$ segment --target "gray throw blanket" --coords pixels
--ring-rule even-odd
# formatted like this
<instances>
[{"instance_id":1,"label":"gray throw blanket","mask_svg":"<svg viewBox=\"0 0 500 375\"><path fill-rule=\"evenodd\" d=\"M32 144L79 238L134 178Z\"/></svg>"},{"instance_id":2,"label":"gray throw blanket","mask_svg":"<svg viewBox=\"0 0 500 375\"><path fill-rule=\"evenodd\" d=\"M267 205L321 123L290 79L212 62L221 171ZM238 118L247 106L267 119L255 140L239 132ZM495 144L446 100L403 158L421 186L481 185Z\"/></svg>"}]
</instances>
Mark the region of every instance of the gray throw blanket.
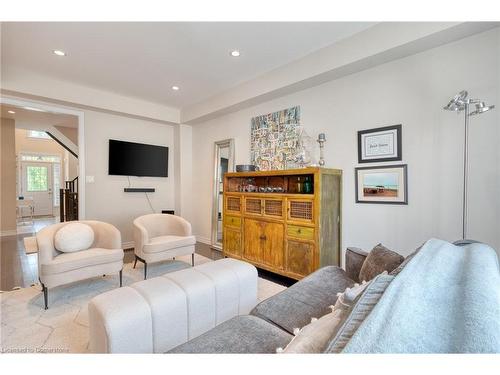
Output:
<instances>
[{"instance_id":1,"label":"gray throw blanket","mask_svg":"<svg viewBox=\"0 0 500 375\"><path fill-rule=\"evenodd\" d=\"M390 284L373 310L361 325L343 351L347 353L500 353L500 275L498 259L494 249L484 244L476 243L460 247L441 240L431 239L425 243L421 249Z\"/></svg>"}]
</instances>

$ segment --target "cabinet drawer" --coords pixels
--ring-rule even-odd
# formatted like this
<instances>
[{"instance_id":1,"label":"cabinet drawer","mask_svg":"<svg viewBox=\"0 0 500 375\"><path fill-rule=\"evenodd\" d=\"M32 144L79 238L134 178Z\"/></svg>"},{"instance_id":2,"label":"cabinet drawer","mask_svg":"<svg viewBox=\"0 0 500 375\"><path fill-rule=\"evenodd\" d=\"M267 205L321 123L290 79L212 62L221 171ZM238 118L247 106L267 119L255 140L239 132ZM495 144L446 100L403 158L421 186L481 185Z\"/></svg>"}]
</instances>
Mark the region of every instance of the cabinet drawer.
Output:
<instances>
[{"instance_id":1,"label":"cabinet drawer","mask_svg":"<svg viewBox=\"0 0 500 375\"><path fill-rule=\"evenodd\" d=\"M288 225L287 228L287 234L288 236L295 237L303 239L313 240L314 238L314 228L305 227L292 225Z\"/></svg>"},{"instance_id":2,"label":"cabinet drawer","mask_svg":"<svg viewBox=\"0 0 500 375\"><path fill-rule=\"evenodd\" d=\"M241 227L241 219L240 217L232 216L225 216L223 225L226 225L234 227Z\"/></svg>"}]
</instances>

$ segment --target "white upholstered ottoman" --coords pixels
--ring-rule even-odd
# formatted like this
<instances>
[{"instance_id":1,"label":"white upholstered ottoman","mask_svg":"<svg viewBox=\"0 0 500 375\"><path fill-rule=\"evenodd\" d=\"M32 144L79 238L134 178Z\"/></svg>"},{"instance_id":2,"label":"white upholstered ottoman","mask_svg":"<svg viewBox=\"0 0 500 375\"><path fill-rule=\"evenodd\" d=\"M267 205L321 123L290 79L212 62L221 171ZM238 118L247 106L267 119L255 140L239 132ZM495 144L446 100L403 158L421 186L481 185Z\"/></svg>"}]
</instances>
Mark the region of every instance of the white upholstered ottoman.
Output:
<instances>
[{"instance_id":1,"label":"white upholstered ottoman","mask_svg":"<svg viewBox=\"0 0 500 375\"><path fill-rule=\"evenodd\" d=\"M219 260L135 283L129 286L109 291L95 297L89 302L90 350L95 353L163 353L208 331L217 325L236 316L248 314L257 303L257 269L248 263L228 258Z\"/></svg>"}]
</instances>

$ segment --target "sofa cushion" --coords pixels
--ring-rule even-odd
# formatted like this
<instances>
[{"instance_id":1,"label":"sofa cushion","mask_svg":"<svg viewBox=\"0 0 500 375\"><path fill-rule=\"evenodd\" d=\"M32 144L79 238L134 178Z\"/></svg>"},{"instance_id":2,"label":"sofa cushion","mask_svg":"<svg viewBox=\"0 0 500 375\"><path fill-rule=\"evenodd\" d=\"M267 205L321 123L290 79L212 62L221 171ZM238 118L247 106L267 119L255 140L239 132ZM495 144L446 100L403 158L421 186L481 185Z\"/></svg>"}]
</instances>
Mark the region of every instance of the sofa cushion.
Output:
<instances>
[{"instance_id":1,"label":"sofa cushion","mask_svg":"<svg viewBox=\"0 0 500 375\"><path fill-rule=\"evenodd\" d=\"M67 253L63 253L57 256L50 262L41 265L42 273L45 274L56 274L70 271L86 267L97 265L110 263L122 260L124 255L122 249L110 249L94 248L83 251Z\"/></svg>"},{"instance_id":2,"label":"sofa cushion","mask_svg":"<svg viewBox=\"0 0 500 375\"><path fill-rule=\"evenodd\" d=\"M341 323L340 326L326 347L325 353L337 353L341 352L362 323L370 313L378 302L387 287L394 277L384 272L384 273L377 276L368 284L362 293L354 302L345 318Z\"/></svg>"},{"instance_id":3,"label":"sofa cushion","mask_svg":"<svg viewBox=\"0 0 500 375\"><path fill-rule=\"evenodd\" d=\"M329 306L334 305L337 299L337 293L342 292L348 287L353 286L354 282L346 275L345 271L338 267L334 266L327 266L316 271L290 287L276 295L260 303L252 310L251 314L262 318L293 334L295 328L301 328L310 323L312 317L318 318L330 312Z\"/></svg>"},{"instance_id":4,"label":"sofa cushion","mask_svg":"<svg viewBox=\"0 0 500 375\"><path fill-rule=\"evenodd\" d=\"M92 245L94 241L94 232L90 226L82 223L77 222L75 223L70 223L61 227L54 235L54 245L57 250L67 253L89 249Z\"/></svg>"},{"instance_id":5,"label":"sofa cushion","mask_svg":"<svg viewBox=\"0 0 500 375\"><path fill-rule=\"evenodd\" d=\"M292 336L268 322L254 316L250 316L246 315L233 318L219 325L202 335L194 339L171 350L169 353L275 353L277 347L284 346L291 341Z\"/></svg>"},{"instance_id":6,"label":"sofa cushion","mask_svg":"<svg viewBox=\"0 0 500 375\"><path fill-rule=\"evenodd\" d=\"M381 244L377 244L368 255L361 268L359 276L359 281L368 281L372 279L376 276L380 274L384 271L391 272L395 269L404 261L404 257L395 252L391 251Z\"/></svg>"},{"instance_id":7,"label":"sofa cushion","mask_svg":"<svg viewBox=\"0 0 500 375\"><path fill-rule=\"evenodd\" d=\"M185 236L165 235L151 238L148 243L143 246L143 251L147 253L153 253L162 252L168 250L188 246L195 245L197 239L193 236Z\"/></svg>"}]
</instances>

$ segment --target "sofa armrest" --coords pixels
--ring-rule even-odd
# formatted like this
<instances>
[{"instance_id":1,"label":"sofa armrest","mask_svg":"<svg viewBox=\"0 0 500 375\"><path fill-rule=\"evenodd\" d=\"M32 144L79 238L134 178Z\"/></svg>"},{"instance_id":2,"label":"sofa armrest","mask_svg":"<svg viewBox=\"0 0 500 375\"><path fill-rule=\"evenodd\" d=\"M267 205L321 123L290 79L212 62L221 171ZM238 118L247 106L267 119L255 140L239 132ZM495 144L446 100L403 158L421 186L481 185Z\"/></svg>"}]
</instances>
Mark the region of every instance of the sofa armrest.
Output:
<instances>
[{"instance_id":1,"label":"sofa armrest","mask_svg":"<svg viewBox=\"0 0 500 375\"><path fill-rule=\"evenodd\" d=\"M346 273L350 278L356 282L359 282L359 274L362 266L368 254L365 250L359 248L353 247L347 247L346 252L345 265L346 263Z\"/></svg>"}]
</instances>

